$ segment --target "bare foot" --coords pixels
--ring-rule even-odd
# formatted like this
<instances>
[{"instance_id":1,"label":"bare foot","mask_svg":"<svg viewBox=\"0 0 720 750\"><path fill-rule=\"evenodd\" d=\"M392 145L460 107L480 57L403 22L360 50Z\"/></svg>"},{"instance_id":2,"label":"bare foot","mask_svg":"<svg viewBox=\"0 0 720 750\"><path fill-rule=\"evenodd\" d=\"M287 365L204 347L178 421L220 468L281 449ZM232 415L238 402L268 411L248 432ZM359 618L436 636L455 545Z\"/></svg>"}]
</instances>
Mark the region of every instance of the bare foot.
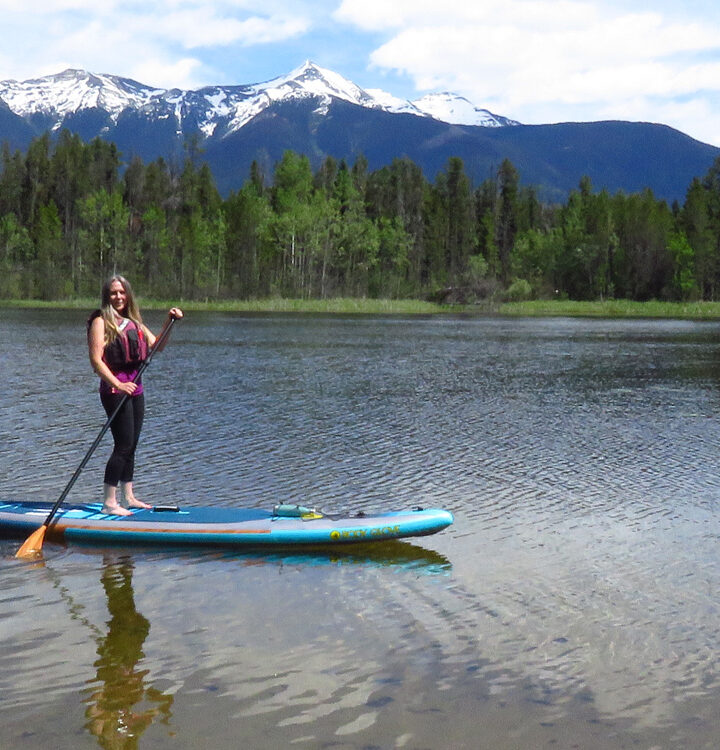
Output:
<instances>
[{"instance_id":1,"label":"bare foot","mask_svg":"<svg viewBox=\"0 0 720 750\"><path fill-rule=\"evenodd\" d=\"M103 514L119 516L127 516L132 515L132 511L128 510L117 504L113 505L103 504L101 511Z\"/></svg>"},{"instance_id":2,"label":"bare foot","mask_svg":"<svg viewBox=\"0 0 720 750\"><path fill-rule=\"evenodd\" d=\"M128 507L135 508L150 509L152 506L136 498L128 499L127 500Z\"/></svg>"}]
</instances>

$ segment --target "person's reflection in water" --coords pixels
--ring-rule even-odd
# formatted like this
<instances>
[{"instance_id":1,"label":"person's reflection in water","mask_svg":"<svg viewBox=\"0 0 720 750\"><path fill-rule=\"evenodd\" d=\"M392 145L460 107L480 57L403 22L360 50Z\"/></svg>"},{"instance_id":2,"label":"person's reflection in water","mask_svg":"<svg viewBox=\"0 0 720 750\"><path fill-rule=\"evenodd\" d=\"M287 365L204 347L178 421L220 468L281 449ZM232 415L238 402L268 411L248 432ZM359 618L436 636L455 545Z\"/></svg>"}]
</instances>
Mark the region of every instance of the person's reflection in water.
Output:
<instances>
[{"instance_id":1,"label":"person's reflection in water","mask_svg":"<svg viewBox=\"0 0 720 750\"><path fill-rule=\"evenodd\" d=\"M173 697L144 684L148 670L137 669L144 656L142 648L150 629L150 622L136 610L132 585L133 564L128 557L115 558L105 557L102 583L106 593L110 617L107 635L98 640L98 658L95 663L97 689L93 688L88 699L86 728L96 737L101 747L116 750L132 750L137 747L142 734L158 716L165 724L170 720Z\"/></svg>"}]
</instances>

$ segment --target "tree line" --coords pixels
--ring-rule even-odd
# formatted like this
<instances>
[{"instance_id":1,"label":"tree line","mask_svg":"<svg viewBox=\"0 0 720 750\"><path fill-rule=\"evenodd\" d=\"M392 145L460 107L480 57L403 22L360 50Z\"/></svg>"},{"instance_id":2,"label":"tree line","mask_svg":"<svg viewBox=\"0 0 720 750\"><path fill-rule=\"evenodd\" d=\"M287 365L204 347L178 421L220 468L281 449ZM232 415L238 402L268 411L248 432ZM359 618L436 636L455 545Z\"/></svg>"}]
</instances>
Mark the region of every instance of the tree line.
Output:
<instances>
[{"instance_id":1,"label":"tree line","mask_svg":"<svg viewBox=\"0 0 720 750\"><path fill-rule=\"evenodd\" d=\"M124 165L115 145L97 138L88 144L67 130L53 139L47 134L34 140L23 154L4 145L0 156L0 298L52 300L96 295L101 280L116 272L130 277L146 297L182 299L247 299L274 295L298 298L356 297L425 298L456 302L560 296L572 299L715 300L720 292L720 160L689 185L683 205L658 200L649 189L637 194L596 192L586 177L561 205L541 202L535 189L521 186L519 173L508 159L481 185L473 187L460 158L452 158L431 183L417 164L403 157L373 172L362 155L351 165L328 156L314 172L307 157L288 150L268 176L254 163L242 188L223 199L195 147L181 164L160 158L147 164L136 158Z\"/></svg>"}]
</instances>

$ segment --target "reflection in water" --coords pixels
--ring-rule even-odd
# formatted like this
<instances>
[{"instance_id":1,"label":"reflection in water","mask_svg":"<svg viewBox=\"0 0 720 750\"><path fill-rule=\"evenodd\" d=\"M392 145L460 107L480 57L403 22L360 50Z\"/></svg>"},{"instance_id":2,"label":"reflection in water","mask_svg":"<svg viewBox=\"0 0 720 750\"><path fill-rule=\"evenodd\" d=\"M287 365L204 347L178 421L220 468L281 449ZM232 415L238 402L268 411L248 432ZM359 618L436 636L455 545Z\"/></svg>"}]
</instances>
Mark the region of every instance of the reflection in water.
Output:
<instances>
[{"instance_id":1,"label":"reflection in water","mask_svg":"<svg viewBox=\"0 0 720 750\"><path fill-rule=\"evenodd\" d=\"M213 554L234 559L242 559L244 565L301 565L306 566L341 565L355 565L371 567L392 567L397 569L416 570L428 575L449 574L452 566L448 558L437 552L409 542L394 540L382 543L353 544L331 547L323 546L299 548L285 548L274 551L263 550L247 551L228 550L207 554Z\"/></svg>"},{"instance_id":2,"label":"reflection in water","mask_svg":"<svg viewBox=\"0 0 720 750\"><path fill-rule=\"evenodd\" d=\"M97 670L96 682L100 686L90 692L86 714L88 720L86 727L96 737L102 748L130 750L137 748L139 739L157 716L166 723L170 720L173 697L145 684L148 671L137 668L144 656L142 648L150 629L150 623L135 607L132 583L133 564L131 559L106 556L101 580L106 593L110 616L107 635L98 639L97 659L94 664Z\"/></svg>"},{"instance_id":3,"label":"reflection in water","mask_svg":"<svg viewBox=\"0 0 720 750\"><path fill-rule=\"evenodd\" d=\"M86 728L96 737L100 747L115 750L133 750L139 747L143 733L156 721L170 724L174 697L148 684L149 669L143 667L145 660L143 648L150 630L150 621L136 609L132 580L134 565L132 555L103 552L102 584L105 591L110 618L107 623L107 633L96 632L97 658L94 662L96 676L86 694ZM354 569L367 572L389 568L413 572L425 576L442 576L451 574L452 565L444 555L408 542L393 542L328 549L239 552L232 550L146 550L144 554L168 556L186 561L186 575L194 565L221 565L217 578L236 570L235 562L245 571L292 568L309 577L319 568ZM262 652L263 643L257 643L251 648L237 651L227 646L209 655L206 647L198 645L195 653L203 653L205 666L213 664L217 680L230 663L235 674L245 674L251 685L256 686L258 669L266 681L280 679L276 673L272 678L266 675L266 662L259 666L246 654ZM299 684L292 680L283 687L290 695L295 689L304 696L313 677L313 664L306 652L307 642L297 643L286 635L287 654L294 668L280 671L284 676L281 681L288 681L290 673L297 672ZM339 659L339 653L324 643L312 658L320 660L325 682L330 684L326 650ZM315 587L301 585L295 596L314 598ZM212 619L215 628L223 618L223 607L218 604ZM91 547L74 547L75 553L100 554ZM270 632L259 624L249 628L253 632ZM298 700L291 700L287 709L292 716ZM232 607L231 620L238 626L238 616ZM251 584L247 574L244 580L246 591ZM361 582L360 578L354 580L356 594ZM298 671L296 658L300 658L304 666ZM355 663L356 655L348 657L348 664ZM306 710L315 710L313 700ZM265 601L255 596L256 604ZM244 680L236 676L237 682L242 685ZM143 555L141 548L132 553Z\"/></svg>"}]
</instances>

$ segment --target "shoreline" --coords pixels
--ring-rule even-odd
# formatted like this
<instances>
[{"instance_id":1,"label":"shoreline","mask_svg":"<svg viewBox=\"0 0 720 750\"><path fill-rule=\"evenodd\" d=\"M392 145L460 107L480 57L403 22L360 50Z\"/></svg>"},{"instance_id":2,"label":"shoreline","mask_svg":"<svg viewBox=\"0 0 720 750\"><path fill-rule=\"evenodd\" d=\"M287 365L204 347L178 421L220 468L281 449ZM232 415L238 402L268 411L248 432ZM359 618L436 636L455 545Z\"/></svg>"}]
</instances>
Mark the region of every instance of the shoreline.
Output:
<instances>
[{"instance_id":1,"label":"shoreline","mask_svg":"<svg viewBox=\"0 0 720 750\"><path fill-rule=\"evenodd\" d=\"M322 300L311 300L272 298L253 300L194 301L190 300L169 301L138 298L143 310L162 310L177 304L189 312L274 313L348 315L441 315L527 317L577 317L700 320L720 320L720 302L660 302L656 301L638 302L624 300L584 301L545 300L479 305L448 305L416 300L406 300L338 298ZM0 308L27 309L77 309L92 310L99 304L96 299L80 298L76 299L51 301L35 300L0 300Z\"/></svg>"}]
</instances>

